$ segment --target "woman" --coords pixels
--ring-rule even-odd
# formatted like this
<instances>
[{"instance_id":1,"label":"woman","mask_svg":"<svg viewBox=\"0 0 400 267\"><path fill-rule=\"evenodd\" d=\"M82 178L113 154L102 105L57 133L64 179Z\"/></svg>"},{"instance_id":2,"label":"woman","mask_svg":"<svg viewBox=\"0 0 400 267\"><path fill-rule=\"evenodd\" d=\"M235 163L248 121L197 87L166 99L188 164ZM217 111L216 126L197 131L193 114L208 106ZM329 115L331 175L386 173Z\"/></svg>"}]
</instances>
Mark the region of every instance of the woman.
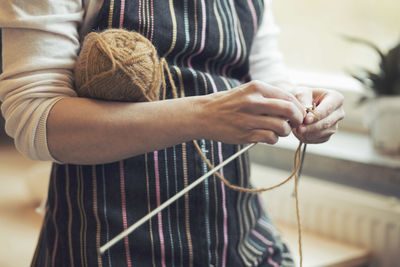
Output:
<instances>
[{"instance_id":1,"label":"woman","mask_svg":"<svg viewBox=\"0 0 400 267\"><path fill-rule=\"evenodd\" d=\"M215 177L209 179L100 256L99 247L207 171L206 165L196 152L190 140L199 140L203 153L216 165L241 148L240 144L259 142L273 143L293 131L300 140L310 143L324 143L336 131L338 121L343 118L342 95L331 91L302 91L287 84L276 42L277 31L272 20L269 1L254 0L196 1L86 0L67 0L61 1L38 0L34 1L10 1L2 5L0 24L2 31L3 72L0 81L0 95L7 133L14 138L16 146L21 152L32 159L53 161L45 219L31 266L294 266L289 253L264 210L257 195L229 190ZM89 31L100 31L113 27L139 31L152 42L160 55L167 59L181 98L147 103L131 103L109 102L77 97L73 87L72 71L82 39ZM246 154L221 171L233 184L250 187L248 159ZM303 108L321 96L316 111L321 120L316 122ZM250 81L255 78L263 81Z\"/></svg>"}]
</instances>

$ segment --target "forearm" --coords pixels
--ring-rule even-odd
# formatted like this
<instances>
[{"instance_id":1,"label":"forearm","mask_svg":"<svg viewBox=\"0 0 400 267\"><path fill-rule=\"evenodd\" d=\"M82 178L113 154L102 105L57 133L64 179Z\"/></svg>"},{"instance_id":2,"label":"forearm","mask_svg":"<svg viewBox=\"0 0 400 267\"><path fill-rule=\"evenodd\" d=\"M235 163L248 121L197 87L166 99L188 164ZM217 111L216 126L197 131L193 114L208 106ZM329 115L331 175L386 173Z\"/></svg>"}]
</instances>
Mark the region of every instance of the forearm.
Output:
<instances>
[{"instance_id":1,"label":"forearm","mask_svg":"<svg viewBox=\"0 0 400 267\"><path fill-rule=\"evenodd\" d=\"M60 100L55 104L50 113L47 122L47 134L49 150L54 158L62 162L78 164L97 164L116 161L136 155L160 149L198 138L200 134L200 127L196 127L200 116L199 104L204 101L204 97L190 97L178 99L153 102L138 103L110 102L74 97Z\"/></svg>"},{"instance_id":2,"label":"forearm","mask_svg":"<svg viewBox=\"0 0 400 267\"><path fill-rule=\"evenodd\" d=\"M53 157L61 162L81 164L97 164L116 161L136 155L164 148L195 139L206 139L235 144L243 144L257 142L276 143L280 136L287 136L290 132L292 127L297 127L302 123L306 114L302 106L293 95L280 89L261 82L250 82L233 89L203 96L187 97L177 99L140 103L130 103L110 102L74 97L62 99L55 104L50 112L47 122L47 137L49 150Z\"/></svg>"}]
</instances>

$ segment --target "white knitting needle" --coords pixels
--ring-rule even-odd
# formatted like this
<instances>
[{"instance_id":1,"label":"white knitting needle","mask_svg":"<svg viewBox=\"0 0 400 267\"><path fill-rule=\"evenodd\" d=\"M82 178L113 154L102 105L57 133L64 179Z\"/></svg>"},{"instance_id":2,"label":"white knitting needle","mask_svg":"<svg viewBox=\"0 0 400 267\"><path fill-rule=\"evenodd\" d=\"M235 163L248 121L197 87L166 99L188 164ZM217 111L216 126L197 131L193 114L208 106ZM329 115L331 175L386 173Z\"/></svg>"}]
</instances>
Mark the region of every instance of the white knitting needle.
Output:
<instances>
[{"instance_id":1,"label":"white knitting needle","mask_svg":"<svg viewBox=\"0 0 400 267\"><path fill-rule=\"evenodd\" d=\"M223 167L236 158L257 144L258 143L254 143L242 149L221 163L189 185L179 192L148 214L135 223L125 230L116 236L111 240L99 248L102 255L107 250L117 243L143 224L155 215L170 205L181 197L196 186Z\"/></svg>"}]
</instances>

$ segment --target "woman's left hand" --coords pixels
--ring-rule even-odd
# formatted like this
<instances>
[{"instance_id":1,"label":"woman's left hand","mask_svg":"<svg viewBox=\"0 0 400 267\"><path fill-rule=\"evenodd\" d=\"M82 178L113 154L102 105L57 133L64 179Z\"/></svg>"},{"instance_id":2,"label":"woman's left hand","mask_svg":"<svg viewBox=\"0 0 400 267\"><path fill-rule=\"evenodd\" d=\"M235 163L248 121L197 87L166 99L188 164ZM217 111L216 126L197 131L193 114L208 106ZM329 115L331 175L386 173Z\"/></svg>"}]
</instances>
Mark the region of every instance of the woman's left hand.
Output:
<instances>
[{"instance_id":1,"label":"woman's left hand","mask_svg":"<svg viewBox=\"0 0 400 267\"><path fill-rule=\"evenodd\" d=\"M343 119L345 114L342 106L344 99L343 95L336 91L331 90L319 89L300 88L296 93L297 99L306 107L314 107L314 114L310 112L307 114L302 124L293 130L294 135L301 141L305 143L314 143L312 144L322 143L328 141L333 134L337 132L339 121Z\"/></svg>"}]
</instances>

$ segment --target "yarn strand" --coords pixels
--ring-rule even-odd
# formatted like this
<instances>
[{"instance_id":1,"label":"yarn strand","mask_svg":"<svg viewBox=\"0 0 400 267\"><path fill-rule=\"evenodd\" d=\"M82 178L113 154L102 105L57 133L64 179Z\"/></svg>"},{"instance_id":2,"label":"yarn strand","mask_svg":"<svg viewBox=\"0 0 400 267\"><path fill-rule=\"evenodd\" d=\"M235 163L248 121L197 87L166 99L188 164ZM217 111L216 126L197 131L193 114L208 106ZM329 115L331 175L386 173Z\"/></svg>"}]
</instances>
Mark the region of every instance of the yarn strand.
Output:
<instances>
[{"instance_id":1,"label":"yarn strand","mask_svg":"<svg viewBox=\"0 0 400 267\"><path fill-rule=\"evenodd\" d=\"M297 161L298 155L299 154L301 154L301 147L303 143L301 142L300 142L295 152L295 160L294 169L290 176L283 181L276 185L269 187L264 188L252 189L234 185L232 184L224 177L218 172L215 173L218 178L228 187L234 190L249 193L259 193L267 191L272 190L283 185L290 181L297 173L298 170L300 166L298 159ZM206 157L202 152L196 140L193 140L195 147L199 154L206 163L211 170L215 167L212 164Z\"/></svg>"},{"instance_id":2,"label":"yarn strand","mask_svg":"<svg viewBox=\"0 0 400 267\"><path fill-rule=\"evenodd\" d=\"M297 221L298 235L299 257L300 263L300 267L302 267L303 260L302 243L302 234L301 225L300 212L299 205L298 186L299 179L298 174L298 173L296 170L294 182L295 184L295 194L296 214ZM298 166L297 170L301 165L302 158L301 151L302 142L300 140L299 144L299 148L300 148L297 155L297 160L294 164L295 166L297 165ZM296 154L295 157L296 159Z\"/></svg>"}]
</instances>

